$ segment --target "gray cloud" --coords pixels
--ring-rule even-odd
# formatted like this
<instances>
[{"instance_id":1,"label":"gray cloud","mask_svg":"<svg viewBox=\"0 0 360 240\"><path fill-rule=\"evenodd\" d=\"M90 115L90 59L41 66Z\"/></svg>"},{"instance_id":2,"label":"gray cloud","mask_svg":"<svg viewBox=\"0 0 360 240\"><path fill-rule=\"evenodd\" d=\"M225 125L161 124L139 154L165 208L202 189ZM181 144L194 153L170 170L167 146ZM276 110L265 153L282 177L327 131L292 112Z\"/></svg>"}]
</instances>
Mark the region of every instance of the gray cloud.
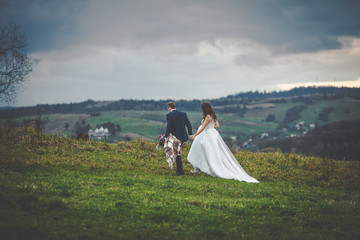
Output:
<instances>
[{"instance_id":1,"label":"gray cloud","mask_svg":"<svg viewBox=\"0 0 360 240\"><path fill-rule=\"evenodd\" d=\"M17 24L21 27L21 31L25 33L28 39L28 49L32 52L42 50L60 49L65 47L69 44L72 44L77 32L76 28L74 28L74 23L77 22L78 13L85 7L86 0L80 0L74 1L66 0L62 1L32 0L14 0L12 1L0 0L0 24L6 24L10 22Z\"/></svg>"},{"instance_id":2,"label":"gray cloud","mask_svg":"<svg viewBox=\"0 0 360 240\"><path fill-rule=\"evenodd\" d=\"M36 50L46 47L51 48L87 41L95 45L99 44L142 49L147 49L177 45L177 50L183 53L192 53L200 41L213 41L220 38L241 39L249 39L267 46L275 54L281 54L299 52L310 52L328 49L337 49L342 46L337 37L346 36L360 37L360 3L354 0L342 1L290 1L286 0L262 1L243 0L239 1L135 1L119 1L115 0L103 1L92 0L70 1L37 1L14 0L1 2L1 22L11 19L24 27L31 42L31 49Z\"/></svg>"},{"instance_id":3,"label":"gray cloud","mask_svg":"<svg viewBox=\"0 0 360 240\"><path fill-rule=\"evenodd\" d=\"M19 104L49 102L78 101L89 99L150 98L207 98L224 96L234 92L252 90L276 90L278 85L285 83L310 82L320 78L325 81L336 78L340 81L358 80L360 73L355 65L359 62L360 14L360 4L355 0L336 1L336 0L303 1L287 0L223 0L146 1L132 0L0 0L0 23L5 24L10 21L21 26L28 39L28 49L35 61L31 80L19 99ZM167 93L166 88L176 89L176 92Z\"/></svg>"},{"instance_id":4,"label":"gray cloud","mask_svg":"<svg viewBox=\"0 0 360 240\"><path fill-rule=\"evenodd\" d=\"M150 48L158 45L165 46L179 43L190 48L195 45L202 41L213 41L220 38L241 39L249 39L267 46L275 54L279 54L299 52L310 52L328 49L336 49L342 47L337 37L346 36L359 36L360 22L360 5L355 1L250 1L154 1L131 1L127 2L121 1L91 1L86 9L82 13L83 17L78 19L77 27L83 31L85 35L96 43L100 42L136 48Z\"/></svg>"}]
</instances>

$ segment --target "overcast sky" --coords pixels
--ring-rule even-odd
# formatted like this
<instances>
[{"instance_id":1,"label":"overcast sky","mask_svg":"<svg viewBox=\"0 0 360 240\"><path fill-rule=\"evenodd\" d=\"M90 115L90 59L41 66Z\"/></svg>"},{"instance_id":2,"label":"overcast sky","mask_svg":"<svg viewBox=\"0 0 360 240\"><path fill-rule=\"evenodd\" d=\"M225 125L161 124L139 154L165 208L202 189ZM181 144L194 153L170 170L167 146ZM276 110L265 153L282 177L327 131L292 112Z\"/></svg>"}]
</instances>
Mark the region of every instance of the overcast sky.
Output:
<instances>
[{"instance_id":1,"label":"overcast sky","mask_svg":"<svg viewBox=\"0 0 360 240\"><path fill-rule=\"evenodd\" d=\"M192 1L142 0L0 0L0 21L2 25L12 22L20 26L22 32L26 34L28 41L27 51L33 60L33 70L18 97L18 101L13 105L24 106L48 103L67 103L87 100L150 99L210 99L250 90L268 91L289 89L296 86L321 85L350 86L360 87L360 0L293 1L289 0L206 0Z\"/></svg>"}]
</instances>

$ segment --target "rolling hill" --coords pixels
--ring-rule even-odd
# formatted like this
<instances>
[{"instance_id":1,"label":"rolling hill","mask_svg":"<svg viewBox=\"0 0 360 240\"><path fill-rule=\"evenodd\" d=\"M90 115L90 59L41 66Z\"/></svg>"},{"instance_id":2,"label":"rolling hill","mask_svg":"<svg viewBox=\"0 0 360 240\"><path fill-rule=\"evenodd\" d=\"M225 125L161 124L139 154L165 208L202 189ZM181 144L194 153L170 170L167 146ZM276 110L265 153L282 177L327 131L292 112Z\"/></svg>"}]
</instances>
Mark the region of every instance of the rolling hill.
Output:
<instances>
[{"instance_id":1,"label":"rolling hill","mask_svg":"<svg viewBox=\"0 0 360 240\"><path fill-rule=\"evenodd\" d=\"M288 91L276 92L252 92L240 93L217 99L193 100L176 100L177 108L187 112L195 130L199 126L201 119L200 104L204 101L209 101L213 105L221 124L219 131L230 146L239 149L248 149L254 151L282 151L289 152L293 151L305 154L319 153L319 149L312 151L298 146L294 142L308 141L309 137L305 138L309 132L321 127L330 129L334 127L333 123L344 121L360 120L360 88L310 87L306 88L296 88ZM2 125L11 124L19 126L26 126L33 123L36 116L41 114L42 123L45 133L77 137L81 133L86 133L91 129L102 126L114 127L111 136L106 140L112 142L140 138L156 142L158 136L165 131L166 123L166 103L172 100L128 100L122 99L117 101L97 101L89 100L80 103L41 105L11 109L0 110L0 120ZM325 156L342 159L344 155L336 153ZM348 142L345 137L343 145L358 143L359 139ZM336 147L340 153L345 149ZM293 147L288 145L283 143L294 143ZM323 141L324 139L318 137L316 141ZM353 154L347 154L347 159Z\"/></svg>"}]
</instances>

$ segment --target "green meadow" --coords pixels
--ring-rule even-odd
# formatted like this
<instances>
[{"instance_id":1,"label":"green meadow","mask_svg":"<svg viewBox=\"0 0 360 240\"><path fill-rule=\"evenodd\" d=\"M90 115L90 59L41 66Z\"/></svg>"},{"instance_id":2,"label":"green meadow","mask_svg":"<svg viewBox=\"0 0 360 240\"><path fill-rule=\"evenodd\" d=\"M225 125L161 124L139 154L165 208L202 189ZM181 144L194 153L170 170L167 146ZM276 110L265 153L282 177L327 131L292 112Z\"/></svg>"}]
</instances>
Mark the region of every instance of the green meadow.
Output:
<instances>
[{"instance_id":1,"label":"green meadow","mask_svg":"<svg viewBox=\"0 0 360 240\"><path fill-rule=\"evenodd\" d=\"M238 141L237 144L242 141L246 141L250 138L255 140L260 138L263 133L269 133L273 136L282 136L299 135L303 133L294 127L298 122L303 122L307 129L310 123L315 123L316 127L332 123L339 122L345 120L351 120L360 119L360 101L356 99L346 97L332 98L326 98L317 96L305 97L299 98L288 98L283 101L273 102L271 100L262 101L257 99L246 105L247 109L243 115L239 115L239 104L225 103L215 108L221 126L218 130L223 137L236 137ZM137 110L118 110L108 111L99 109L95 110L90 107L99 107L103 103L99 103L100 105L91 105L89 108L89 113L67 113L45 114L41 116L46 134L51 134L75 137L79 135L79 132L87 132L89 128L94 130L99 126L110 123L121 127L121 130L107 140L113 142L131 139L135 139L142 138L147 140L156 141L159 135L165 132L166 126L166 114L168 113L165 109L161 111ZM201 123L202 114L199 108L199 111L186 111L195 132ZM29 126L36 116L28 116L14 119L18 125ZM268 116L272 116L272 121L266 121ZM184 111L180 105L179 110ZM284 131L280 131L284 128L288 129ZM6 119L0 122L6 122Z\"/></svg>"},{"instance_id":2,"label":"green meadow","mask_svg":"<svg viewBox=\"0 0 360 240\"><path fill-rule=\"evenodd\" d=\"M336 99L319 99L315 97L303 101L299 101L288 99L287 102L263 103L256 101L248 105L248 108L243 116L238 116L236 112L223 113L219 110L232 105L226 105L216 108L217 113L221 126L219 131L223 137L236 137L239 139L246 140L255 136L259 138L262 133L274 132L284 127L290 128L288 133L278 133L282 135L299 134L294 128L296 123L303 121L307 124L314 123L318 126L344 120L349 120L360 119L360 105L358 100L344 97ZM116 110L112 111L101 111L96 114L74 114L70 113L54 114L44 114L42 118L45 125L45 133L70 136L75 137L76 124L80 124L86 126L90 126L93 130L98 126L110 122L121 127L121 132L117 136L113 137L112 141L116 141L123 140L123 136L128 136L130 139L143 137L144 139L156 141L159 135L165 132L167 111L129 110ZM202 115L200 111L186 111L195 131L201 124ZM32 121L36 116L29 116L15 119L15 121L20 122ZM305 107L301 110L289 113L290 110L301 106ZM267 123L266 118L270 115L274 115L274 120ZM299 116L289 120L285 117L295 115Z\"/></svg>"},{"instance_id":3,"label":"green meadow","mask_svg":"<svg viewBox=\"0 0 360 240\"><path fill-rule=\"evenodd\" d=\"M185 176L177 177L174 169L170 169L164 158L164 153L155 149L155 143L141 140L135 140L128 142L109 143L89 140L76 140L65 137L43 135L30 128L15 129L0 127L0 235L2 239L355 239L359 238L360 210L359 202L360 194L360 162L341 161L281 153L257 153L244 151L234 152L235 157L248 173L261 182L254 184L211 177L205 174L192 174L190 164L185 160L190 146L183 146L183 156Z\"/></svg>"}]
</instances>

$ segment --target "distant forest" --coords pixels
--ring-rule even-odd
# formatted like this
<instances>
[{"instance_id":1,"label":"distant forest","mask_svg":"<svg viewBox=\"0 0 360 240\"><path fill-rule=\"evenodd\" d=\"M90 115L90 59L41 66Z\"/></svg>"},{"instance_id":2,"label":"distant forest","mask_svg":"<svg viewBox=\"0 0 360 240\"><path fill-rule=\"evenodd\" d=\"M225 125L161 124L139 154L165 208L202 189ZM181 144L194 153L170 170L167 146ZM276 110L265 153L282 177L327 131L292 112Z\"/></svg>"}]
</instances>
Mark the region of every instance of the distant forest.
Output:
<instances>
[{"instance_id":1,"label":"distant forest","mask_svg":"<svg viewBox=\"0 0 360 240\"><path fill-rule=\"evenodd\" d=\"M360 88L351 88L343 87L339 88L335 87L300 87L285 91L278 91L266 92L252 91L230 95L222 98L216 99L190 100L177 100L176 104L179 109L186 111L200 111L201 102L208 101L214 106L223 106L237 104L241 104L245 106L255 101L265 100L268 102L284 102L288 101L287 98L292 98L296 97L303 98L307 96L333 97L347 97L360 99ZM30 107L23 107L0 110L0 119L15 118L19 117L32 116L41 114L70 113L85 113L92 114L103 111L126 110L147 110L152 111L161 110L165 110L167 102L174 101L170 99L164 100L142 100L122 99L120 100L110 102L101 106L100 107L97 101L89 100L83 102L77 103L49 104L43 104ZM225 111L229 108L225 108L222 110L217 111Z\"/></svg>"},{"instance_id":2,"label":"distant forest","mask_svg":"<svg viewBox=\"0 0 360 240\"><path fill-rule=\"evenodd\" d=\"M316 156L341 160L349 160L360 161L360 120L350 120L346 121L342 121L328 124L316 128L309 132L305 137L285 138L281 138L274 140L269 140L261 142L259 148L261 149L280 148L284 152L293 152L310 156Z\"/></svg>"},{"instance_id":3,"label":"distant forest","mask_svg":"<svg viewBox=\"0 0 360 240\"><path fill-rule=\"evenodd\" d=\"M279 98L295 97L300 96L312 95L335 96L344 96L360 99L360 88L336 87L299 87L286 91L261 92L255 91L256 92L249 91L251 92L240 93L232 95L227 96L226 98L241 98L256 99Z\"/></svg>"}]
</instances>

